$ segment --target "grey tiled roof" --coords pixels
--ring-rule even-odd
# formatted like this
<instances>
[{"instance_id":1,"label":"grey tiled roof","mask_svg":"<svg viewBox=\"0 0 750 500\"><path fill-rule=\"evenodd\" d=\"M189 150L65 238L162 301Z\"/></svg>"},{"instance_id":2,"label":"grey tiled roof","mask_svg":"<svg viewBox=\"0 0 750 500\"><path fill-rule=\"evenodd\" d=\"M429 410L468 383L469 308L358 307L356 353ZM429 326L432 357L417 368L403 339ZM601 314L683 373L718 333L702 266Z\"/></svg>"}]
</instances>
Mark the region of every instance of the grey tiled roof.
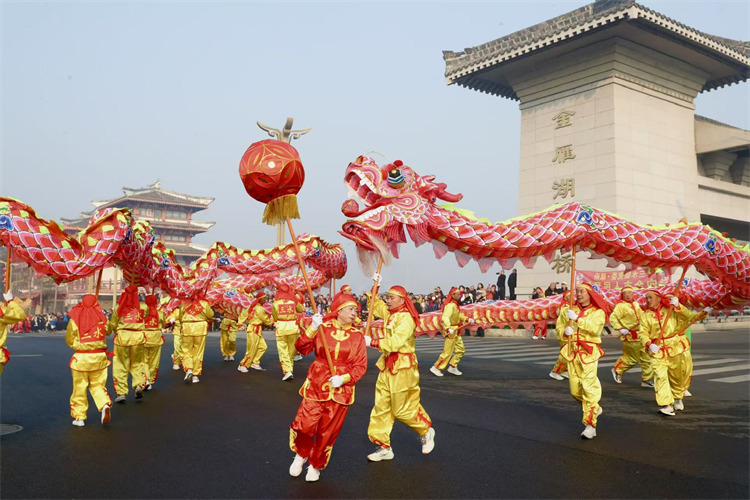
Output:
<instances>
[{"instance_id":1,"label":"grey tiled roof","mask_svg":"<svg viewBox=\"0 0 750 500\"><path fill-rule=\"evenodd\" d=\"M448 84L457 83L464 84L472 74L496 65L545 48L560 42L582 36L589 32L617 22L637 20L651 24L656 29L684 37L694 44L700 45L735 61L746 68L731 81L708 82L703 90L707 90L747 79L750 60L750 42L737 41L704 33L669 18L637 3L633 0L598 0L580 8L549 20L478 46L465 49L461 52L443 51L443 57L446 65L445 76ZM513 99L518 99L511 88L481 88L488 83L475 82L477 85L466 85L473 88Z\"/></svg>"}]
</instances>

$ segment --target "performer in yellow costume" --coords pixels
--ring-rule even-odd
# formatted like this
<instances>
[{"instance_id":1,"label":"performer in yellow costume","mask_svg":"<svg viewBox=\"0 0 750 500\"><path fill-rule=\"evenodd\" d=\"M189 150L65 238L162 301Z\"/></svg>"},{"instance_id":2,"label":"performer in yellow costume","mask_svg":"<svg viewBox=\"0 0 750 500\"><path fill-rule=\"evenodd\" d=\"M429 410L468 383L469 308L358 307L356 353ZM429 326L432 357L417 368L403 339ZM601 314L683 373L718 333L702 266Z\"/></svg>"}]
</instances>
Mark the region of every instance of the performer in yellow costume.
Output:
<instances>
[{"instance_id":1,"label":"performer in yellow costume","mask_svg":"<svg viewBox=\"0 0 750 500\"><path fill-rule=\"evenodd\" d=\"M164 324L164 314L158 307L159 301L155 295L148 295L145 300L148 311L144 323L144 333L146 340L144 347L144 355L147 373L147 382L144 390L150 391L158 376L162 346L165 341L161 331Z\"/></svg>"},{"instance_id":2,"label":"performer in yellow costume","mask_svg":"<svg viewBox=\"0 0 750 500\"><path fill-rule=\"evenodd\" d=\"M569 377L567 360L560 354L549 375L553 379L561 381ZM564 334L564 328L567 324L567 318L559 315L556 324L556 333L559 345L562 352L562 347L567 343L567 339ZM565 304L569 303L570 291L565 291L562 298L562 303ZM562 329L558 327L560 322L564 323Z\"/></svg>"},{"instance_id":3,"label":"performer in yellow costume","mask_svg":"<svg viewBox=\"0 0 750 500\"><path fill-rule=\"evenodd\" d=\"M674 416L676 410L684 410L683 399L692 374L693 364L690 350L691 342L684 336L684 331L696 314L681 305L676 297L669 298L655 291L646 292L646 308L644 312L639 332L640 343L648 350L653 359L655 395L660 414ZM666 318L670 305L674 309L668 320ZM711 307L704 310L710 313Z\"/></svg>"},{"instance_id":4,"label":"performer in yellow costume","mask_svg":"<svg viewBox=\"0 0 750 500\"><path fill-rule=\"evenodd\" d=\"M267 298L264 292L259 292L249 307L241 312L238 322L243 325L247 320L247 327L246 334L247 336L246 353L237 370L244 373L248 372L248 366L254 370L265 371L260 365L260 361L267 349L267 345L262 334L262 326L271 326L273 323L273 319L266 311L264 307Z\"/></svg>"},{"instance_id":5,"label":"performer in yellow costume","mask_svg":"<svg viewBox=\"0 0 750 500\"><path fill-rule=\"evenodd\" d=\"M640 322L643 312L638 302L634 300L633 287L626 287L621 290L621 300L615 307L610 315L610 323L622 342L622 355L615 364L611 372L616 383L622 383L622 375L631 368L640 363L641 371L641 387L654 388L652 359L641 344L639 337Z\"/></svg>"},{"instance_id":6,"label":"performer in yellow costume","mask_svg":"<svg viewBox=\"0 0 750 500\"><path fill-rule=\"evenodd\" d=\"M237 352L236 339L239 328L238 318L230 312L225 312L224 316L220 324L220 348L224 361L234 361L234 356Z\"/></svg>"},{"instance_id":7,"label":"performer in yellow costume","mask_svg":"<svg viewBox=\"0 0 750 500\"><path fill-rule=\"evenodd\" d=\"M5 300L5 304L0 304L0 374L1 376L5 366L10 358L10 353L6 347L8 326L26 320L26 315L20 304L18 299L14 300L12 292L9 291L3 294Z\"/></svg>"},{"instance_id":8,"label":"performer in yellow costume","mask_svg":"<svg viewBox=\"0 0 750 500\"><path fill-rule=\"evenodd\" d=\"M386 296L387 305L376 296L373 304L375 316L384 319L383 329L384 335L382 339L373 339L365 337L366 344L379 350L382 354L376 364L380 372L376 381L374 406L371 412L368 430L368 438L379 447L366 458L371 461L391 460L394 456L390 441L390 434L396 419L406 424L420 436L423 454L429 454L434 447L435 432L430 417L420 403L419 375L417 358L415 352L415 331L419 316L405 289L400 286L392 286ZM379 281L381 276L375 274L372 279Z\"/></svg>"},{"instance_id":9,"label":"performer in yellow costume","mask_svg":"<svg viewBox=\"0 0 750 500\"><path fill-rule=\"evenodd\" d=\"M561 307L556 325L558 335L563 334L571 340L561 348L561 354L568 362L570 393L578 401L582 403L583 416L582 421L585 427L580 437L590 439L596 436L597 417L602 413L602 408L598 404L601 398L601 384L597 375L598 359L605 355L601 345L601 333L607 321L608 304L590 284L585 283L577 286L575 291L576 301L572 308L567 302ZM573 326L567 326L570 321Z\"/></svg>"},{"instance_id":10,"label":"performer in yellow costume","mask_svg":"<svg viewBox=\"0 0 750 500\"><path fill-rule=\"evenodd\" d=\"M181 353L182 349L181 344L181 330L180 309L177 307L169 313L166 320L167 324L172 326L173 342L173 354L171 355L172 363L172 369L176 371L180 370L182 357Z\"/></svg>"},{"instance_id":11,"label":"performer in yellow costume","mask_svg":"<svg viewBox=\"0 0 750 500\"><path fill-rule=\"evenodd\" d=\"M294 345L296 339L299 335L298 314L303 312L304 308L289 286L284 284L277 285L277 292L273 303L272 310L273 319L276 324L276 335L278 355L282 371L284 374L282 380L286 381L293 378L293 366L296 349Z\"/></svg>"},{"instance_id":12,"label":"performer in yellow costume","mask_svg":"<svg viewBox=\"0 0 750 500\"><path fill-rule=\"evenodd\" d=\"M202 373L204 355L209 322L213 320L214 312L205 298L197 298L190 300L183 301L180 307L179 319L181 324L182 367L185 372L184 383L199 383L199 377Z\"/></svg>"},{"instance_id":13,"label":"performer in yellow costume","mask_svg":"<svg viewBox=\"0 0 750 500\"><path fill-rule=\"evenodd\" d=\"M131 383L134 390L136 399L142 398L142 392L147 382L147 369L145 364L144 351L145 338L144 329L144 321L148 310L146 306L139 302L137 286L129 285L118 300L118 308L111 316L107 326L107 333L115 332L114 343L113 382L116 395L115 403L125 402L128 391L128 373L132 378Z\"/></svg>"},{"instance_id":14,"label":"performer in yellow costume","mask_svg":"<svg viewBox=\"0 0 750 500\"><path fill-rule=\"evenodd\" d=\"M73 384L73 389L70 399L71 414L74 426L84 426L88 408L88 401L87 390L91 393L97 408L101 413L101 423L106 425L110 420L110 410L112 402L106 389L107 375L107 369L110 364L107 354L106 334L107 328L107 319L98 303L95 295L90 294L84 296L81 302L70 311L66 334L66 343L75 351L70 361Z\"/></svg>"},{"instance_id":15,"label":"performer in yellow costume","mask_svg":"<svg viewBox=\"0 0 750 500\"><path fill-rule=\"evenodd\" d=\"M306 459L310 462L306 476L308 482L318 481L321 472L328 464L332 450L350 406L355 400L355 385L365 373L367 368L367 354L364 340L361 330L353 324L357 311L357 301L349 294L337 294L331 305L331 312L324 317L319 314L313 316L311 324L295 343L301 353L307 354L315 350L315 359L310 366L305 382L299 392L303 399L290 429L290 447L296 454L289 470L291 476L299 476ZM335 372L331 373L327 360L329 355Z\"/></svg>"},{"instance_id":16,"label":"performer in yellow costume","mask_svg":"<svg viewBox=\"0 0 750 500\"><path fill-rule=\"evenodd\" d=\"M454 375L460 376L462 373L457 367L465 352L464 344L460 334L460 328L464 323L474 324L474 319L468 319L460 310L458 302L460 299L460 290L453 286L443 304L441 322L445 339L444 348L437 361L430 369L433 374L439 377L443 376L442 371L450 364L447 371Z\"/></svg>"}]
</instances>

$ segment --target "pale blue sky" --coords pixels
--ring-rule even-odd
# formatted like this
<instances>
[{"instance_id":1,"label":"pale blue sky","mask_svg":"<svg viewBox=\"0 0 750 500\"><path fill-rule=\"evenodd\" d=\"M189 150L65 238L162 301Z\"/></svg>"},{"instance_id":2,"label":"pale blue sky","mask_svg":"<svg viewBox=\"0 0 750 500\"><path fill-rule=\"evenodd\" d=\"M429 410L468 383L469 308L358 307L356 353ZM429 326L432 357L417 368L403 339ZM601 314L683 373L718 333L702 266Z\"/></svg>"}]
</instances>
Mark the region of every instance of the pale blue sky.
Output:
<instances>
[{"instance_id":1,"label":"pale blue sky","mask_svg":"<svg viewBox=\"0 0 750 500\"><path fill-rule=\"evenodd\" d=\"M478 45L583 6L585 2L53 2L1 2L2 80L0 194L24 200L46 219L72 218L92 208L90 200L118 197L122 186L141 187L161 178L163 188L217 199L198 219L216 221L214 229L194 241L206 245L218 239L247 249L275 246L276 230L260 223L263 206L246 195L237 172L239 160L249 144L268 137L254 124L258 120L280 129L288 115L295 117L295 128L313 127L312 132L296 142L308 176L299 197L303 219L295 222L295 231L318 234L329 241L343 243L350 258L350 273L344 280L360 290L369 283L357 266L354 245L337 234L345 219L339 210L347 194L342 182L345 166L358 155L373 150L403 161L422 174L433 174L452 191L465 194L460 206L497 221L517 216L520 115L518 103L445 84L442 52ZM484 275L473 262L460 270L451 254L437 262L430 247L402 246L402 258L384 272L384 285L402 284L418 292L460 283L494 282L497 266ZM739 40L750 40L750 5L747 1L726 2L643 1L643 5L706 33ZM744 83L701 95L696 101L697 113L746 129L750 128L748 85Z\"/></svg>"}]
</instances>

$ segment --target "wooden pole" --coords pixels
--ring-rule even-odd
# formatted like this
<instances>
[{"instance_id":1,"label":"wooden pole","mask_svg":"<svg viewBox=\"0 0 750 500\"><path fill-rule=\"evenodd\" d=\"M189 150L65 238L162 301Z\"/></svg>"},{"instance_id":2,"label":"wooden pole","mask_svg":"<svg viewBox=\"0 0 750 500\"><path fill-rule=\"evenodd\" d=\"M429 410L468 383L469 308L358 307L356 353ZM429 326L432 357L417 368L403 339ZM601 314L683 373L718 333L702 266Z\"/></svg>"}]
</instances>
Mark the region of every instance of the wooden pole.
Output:
<instances>
[{"instance_id":1,"label":"wooden pole","mask_svg":"<svg viewBox=\"0 0 750 500\"><path fill-rule=\"evenodd\" d=\"M286 216L286 220L291 237L295 250L303 277L311 302L311 304L314 314L318 313L315 300L309 281L303 260L302 259L296 236L294 232L290 218ZM331 375L335 375L336 373L328 347L325 335L321 334L321 338L329 367Z\"/></svg>"},{"instance_id":2,"label":"wooden pole","mask_svg":"<svg viewBox=\"0 0 750 500\"><path fill-rule=\"evenodd\" d=\"M576 247L574 244L572 252L571 274L570 283L569 309L572 309L575 299L575 292L576 286L575 282L576 262ZM572 345L572 335L568 337L568 348L569 353ZM567 326L573 327L573 320L569 319Z\"/></svg>"},{"instance_id":3,"label":"wooden pole","mask_svg":"<svg viewBox=\"0 0 750 500\"><path fill-rule=\"evenodd\" d=\"M95 291L96 300L98 301L99 294L100 290L102 277L103 273L103 267L99 272L97 278L96 286Z\"/></svg>"},{"instance_id":4,"label":"wooden pole","mask_svg":"<svg viewBox=\"0 0 750 500\"><path fill-rule=\"evenodd\" d=\"M370 336L370 331L372 323L374 316L374 308L375 298L379 291L379 283L373 279L373 284L371 290L369 303L368 310L368 318L366 323L364 335L366 336ZM382 269L383 261L382 255L379 255L377 269L376 273L380 274Z\"/></svg>"},{"instance_id":5,"label":"wooden pole","mask_svg":"<svg viewBox=\"0 0 750 500\"><path fill-rule=\"evenodd\" d=\"M663 323L660 323L660 330L659 345L663 347L663 340L664 330L673 312L674 308L670 303L670 305L666 315ZM679 292L685 277L687 271L687 267L684 267L680 279L674 291L674 295L677 297L679 296Z\"/></svg>"},{"instance_id":6,"label":"wooden pole","mask_svg":"<svg viewBox=\"0 0 750 500\"><path fill-rule=\"evenodd\" d=\"M336 279L332 277L331 297L335 296L336 292Z\"/></svg>"},{"instance_id":7,"label":"wooden pole","mask_svg":"<svg viewBox=\"0 0 750 500\"><path fill-rule=\"evenodd\" d=\"M118 269L115 265L113 275L112 299L112 310L115 310L117 305L117 288L119 283L118 274Z\"/></svg>"},{"instance_id":8,"label":"wooden pole","mask_svg":"<svg viewBox=\"0 0 750 500\"><path fill-rule=\"evenodd\" d=\"M6 258L5 281L5 294L10 290L11 268L11 255L12 251L10 246L6 246L7 253L6 254Z\"/></svg>"}]
</instances>

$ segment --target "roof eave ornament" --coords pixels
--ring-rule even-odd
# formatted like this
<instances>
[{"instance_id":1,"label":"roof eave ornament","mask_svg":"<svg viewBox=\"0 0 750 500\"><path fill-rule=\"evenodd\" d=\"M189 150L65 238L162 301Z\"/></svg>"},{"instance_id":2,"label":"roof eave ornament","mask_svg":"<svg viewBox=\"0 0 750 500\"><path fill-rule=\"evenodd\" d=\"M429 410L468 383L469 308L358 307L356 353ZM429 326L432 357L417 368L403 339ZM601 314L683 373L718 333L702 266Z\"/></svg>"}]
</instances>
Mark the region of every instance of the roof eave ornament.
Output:
<instances>
[{"instance_id":1,"label":"roof eave ornament","mask_svg":"<svg viewBox=\"0 0 750 500\"><path fill-rule=\"evenodd\" d=\"M290 144L293 139L297 139L303 135L311 131L311 127L306 129L292 130L293 119L292 117L288 117L282 130L276 129L266 125L258 121L257 125L271 136L279 140Z\"/></svg>"}]
</instances>

